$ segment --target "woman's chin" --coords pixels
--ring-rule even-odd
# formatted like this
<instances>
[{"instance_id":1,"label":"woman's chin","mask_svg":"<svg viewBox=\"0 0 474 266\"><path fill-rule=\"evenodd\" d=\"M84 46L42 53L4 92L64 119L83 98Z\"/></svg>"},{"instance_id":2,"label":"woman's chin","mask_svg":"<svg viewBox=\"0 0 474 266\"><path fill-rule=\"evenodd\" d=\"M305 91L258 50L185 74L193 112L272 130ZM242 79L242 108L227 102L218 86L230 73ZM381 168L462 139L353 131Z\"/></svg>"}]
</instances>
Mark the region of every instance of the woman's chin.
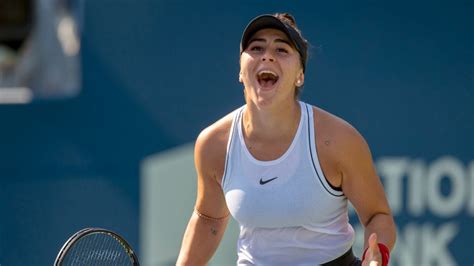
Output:
<instances>
[{"instance_id":1,"label":"woman's chin","mask_svg":"<svg viewBox=\"0 0 474 266\"><path fill-rule=\"evenodd\" d=\"M260 107L265 107L271 105L275 100L276 95L277 97L277 87L275 83L274 85L270 86L261 86L255 87L250 100L255 104Z\"/></svg>"},{"instance_id":2,"label":"woman's chin","mask_svg":"<svg viewBox=\"0 0 474 266\"><path fill-rule=\"evenodd\" d=\"M270 87L259 87L256 92L257 96L265 98L272 97L276 94L276 87L272 87L274 86Z\"/></svg>"}]
</instances>

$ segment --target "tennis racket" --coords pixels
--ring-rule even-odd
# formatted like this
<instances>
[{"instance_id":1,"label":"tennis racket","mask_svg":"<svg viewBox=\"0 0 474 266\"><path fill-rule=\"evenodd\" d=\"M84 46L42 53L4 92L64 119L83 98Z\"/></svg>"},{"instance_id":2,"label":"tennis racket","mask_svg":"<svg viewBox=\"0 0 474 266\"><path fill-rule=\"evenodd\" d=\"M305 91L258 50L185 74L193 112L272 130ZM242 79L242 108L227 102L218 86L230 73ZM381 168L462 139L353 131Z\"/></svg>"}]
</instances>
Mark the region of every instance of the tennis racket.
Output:
<instances>
[{"instance_id":1,"label":"tennis racket","mask_svg":"<svg viewBox=\"0 0 474 266\"><path fill-rule=\"evenodd\" d=\"M57 266L71 266L94 265L108 265L131 266L139 266L138 258L135 253L125 239L116 233L106 229L98 228L85 228L72 235L64 244L57 256L54 265Z\"/></svg>"}]
</instances>

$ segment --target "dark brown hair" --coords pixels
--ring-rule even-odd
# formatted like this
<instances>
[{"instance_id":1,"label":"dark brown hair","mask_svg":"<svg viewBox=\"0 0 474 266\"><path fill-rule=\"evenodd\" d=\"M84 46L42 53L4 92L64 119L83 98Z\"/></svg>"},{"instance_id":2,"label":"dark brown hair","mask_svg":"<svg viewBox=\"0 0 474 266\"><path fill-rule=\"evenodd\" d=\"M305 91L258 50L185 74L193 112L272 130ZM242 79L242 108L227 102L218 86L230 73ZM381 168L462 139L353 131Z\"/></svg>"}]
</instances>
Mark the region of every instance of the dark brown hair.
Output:
<instances>
[{"instance_id":1,"label":"dark brown hair","mask_svg":"<svg viewBox=\"0 0 474 266\"><path fill-rule=\"evenodd\" d=\"M303 36L300 30L297 26L295 18L290 14L288 13L276 13L272 15L277 18L284 23L291 26L299 35L304 45L302 48L305 49L304 53L305 57L304 59L302 53L300 53L300 57L301 65L305 67L308 57L308 52L307 52L309 44L308 42ZM299 97L298 96L303 88L297 86L295 92L295 97Z\"/></svg>"}]
</instances>

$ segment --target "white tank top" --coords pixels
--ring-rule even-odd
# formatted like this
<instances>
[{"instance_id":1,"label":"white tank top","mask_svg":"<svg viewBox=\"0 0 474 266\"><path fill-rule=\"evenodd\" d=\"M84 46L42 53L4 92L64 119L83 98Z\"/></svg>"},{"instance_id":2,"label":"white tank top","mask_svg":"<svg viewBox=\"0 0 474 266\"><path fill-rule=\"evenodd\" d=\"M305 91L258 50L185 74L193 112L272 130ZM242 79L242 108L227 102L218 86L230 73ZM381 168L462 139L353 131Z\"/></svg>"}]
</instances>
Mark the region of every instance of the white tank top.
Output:
<instances>
[{"instance_id":1,"label":"white tank top","mask_svg":"<svg viewBox=\"0 0 474 266\"><path fill-rule=\"evenodd\" d=\"M225 168L222 183L227 205L231 214L240 224L240 233L238 243L238 265L313 265L325 263L339 257L351 248L354 238L354 231L349 223L347 203L347 199L342 192L331 187L324 175L320 166L316 149L314 134L313 108L309 105L299 101L301 108L301 117L297 131L289 148L280 158L270 161L261 161L254 158L248 150L245 144L242 131L242 115L246 107L243 106L235 111L228 142Z\"/></svg>"}]
</instances>

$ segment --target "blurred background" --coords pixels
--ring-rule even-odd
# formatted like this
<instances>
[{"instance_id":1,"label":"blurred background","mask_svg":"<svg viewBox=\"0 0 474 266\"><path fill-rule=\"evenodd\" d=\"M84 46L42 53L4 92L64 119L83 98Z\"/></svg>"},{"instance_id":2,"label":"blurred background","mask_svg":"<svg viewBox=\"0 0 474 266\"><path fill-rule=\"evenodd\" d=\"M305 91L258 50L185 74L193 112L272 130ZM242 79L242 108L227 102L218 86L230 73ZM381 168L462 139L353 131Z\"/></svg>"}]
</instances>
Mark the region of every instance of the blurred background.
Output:
<instances>
[{"instance_id":1,"label":"blurred background","mask_svg":"<svg viewBox=\"0 0 474 266\"><path fill-rule=\"evenodd\" d=\"M302 100L321 107L345 119L360 131L370 145L378 172L382 180L398 226L398 239L390 265L472 265L474 261L474 77L474 1L277 1L236 1L100 0L0 0L0 216L0 265L51 265L63 243L74 232L84 227L104 227L122 234L137 251L143 265L174 265L183 233L193 208L195 193L195 176L192 153L194 140L203 128L244 103L241 85L238 81L239 42L242 31L251 18L263 13L289 12L294 15L301 30L312 45ZM232 222L211 265L235 265L238 227ZM353 213L350 218L358 234L355 245L357 253L361 252L362 229Z\"/></svg>"}]
</instances>

